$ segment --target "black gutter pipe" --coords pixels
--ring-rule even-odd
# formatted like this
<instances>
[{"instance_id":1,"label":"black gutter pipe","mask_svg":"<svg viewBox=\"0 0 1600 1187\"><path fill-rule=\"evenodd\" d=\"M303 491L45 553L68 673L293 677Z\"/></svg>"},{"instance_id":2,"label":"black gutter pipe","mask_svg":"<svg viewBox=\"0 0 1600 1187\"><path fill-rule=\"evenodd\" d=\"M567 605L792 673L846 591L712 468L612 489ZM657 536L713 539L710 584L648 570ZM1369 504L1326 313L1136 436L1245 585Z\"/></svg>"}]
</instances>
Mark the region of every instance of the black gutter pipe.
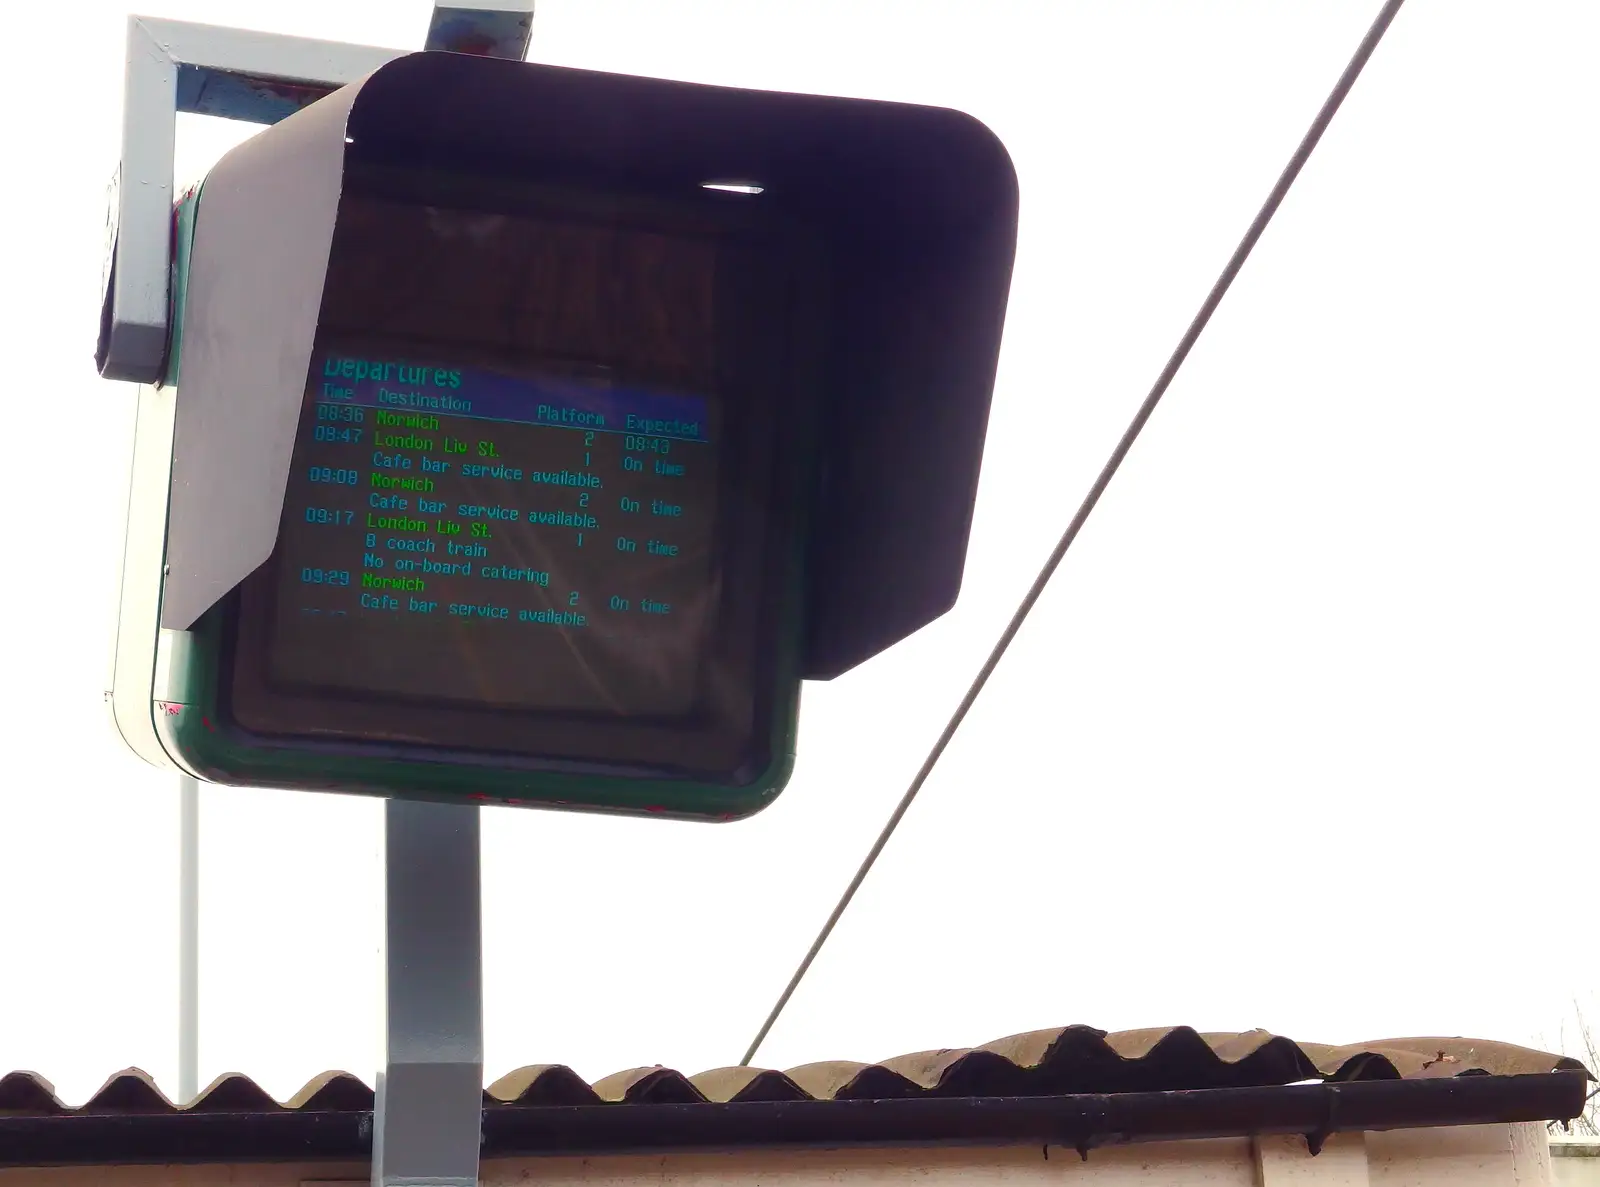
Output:
<instances>
[{"instance_id":1,"label":"black gutter pipe","mask_svg":"<svg viewBox=\"0 0 1600 1187\"><path fill-rule=\"evenodd\" d=\"M621 1154L849 1146L1036 1145L1072 1148L1086 1158L1094 1148L1150 1141L1283 1134L1304 1135L1314 1154L1328 1135L1338 1132L1566 1120L1581 1111L1589 1079L1581 1070L1517 1076L1466 1075L1450 1078L1036 1097L928 1097L876 1100L554 1106L493 1106L485 1110L482 1157ZM0 1166L347 1160L370 1159L372 1112L285 1110L238 1113L0 1115Z\"/></svg>"}]
</instances>

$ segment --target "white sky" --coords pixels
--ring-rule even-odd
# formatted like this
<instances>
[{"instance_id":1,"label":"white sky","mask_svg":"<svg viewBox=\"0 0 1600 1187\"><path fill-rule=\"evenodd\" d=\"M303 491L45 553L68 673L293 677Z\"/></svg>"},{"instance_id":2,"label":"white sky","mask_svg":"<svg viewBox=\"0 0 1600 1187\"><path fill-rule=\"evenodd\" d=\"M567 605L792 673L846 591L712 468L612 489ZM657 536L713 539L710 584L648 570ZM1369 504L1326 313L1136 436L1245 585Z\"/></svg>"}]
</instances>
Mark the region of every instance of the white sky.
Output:
<instances>
[{"instance_id":1,"label":"white sky","mask_svg":"<svg viewBox=\"0 0 1600 1187\"><path fill-rule=\"evenodd\" d=\"M1571 999L1600 985L1595 928L1598 389L1595 381L1600 7L1585 0L1411 0L1004 664L761 1055L768 1067L970 1044L1046 1025L1252 1027L1326 1043L1430 1033L1553 1043ZM736 1061L1376 11L1378 0L792 0L540 0L532 58L568 66L961 106L991 124L1013 152L1024 198L1017 272L964 593L954 613L862 669L806 693L797 776L773 809L723 828L488 809L485 821L487 1077L529 1062L567 1062L588 1078L655 1061L691 1072ZM35 1068L77 1102L120 1066L141 1065L175 1089L176 781L122 752L102 702L130 443L132 389L98 381L92 367L106 185L118 150L124 0L8 12L13 51L0 83L0 136L9 162L0 272L8 280L1 331L16 387L3 418L10 530L0 723L10 773L0 781L0 1068ZM338 797L214 788L203 792L202 1079L238 1069L281 1096L329 1066L370 1076L377 1057L378 803ZM421 43L430 6L418 0L165 0L150 14L403 47ZM185 117L181 169L196 174L247 129Z\"/></svg>"}]
</instances>

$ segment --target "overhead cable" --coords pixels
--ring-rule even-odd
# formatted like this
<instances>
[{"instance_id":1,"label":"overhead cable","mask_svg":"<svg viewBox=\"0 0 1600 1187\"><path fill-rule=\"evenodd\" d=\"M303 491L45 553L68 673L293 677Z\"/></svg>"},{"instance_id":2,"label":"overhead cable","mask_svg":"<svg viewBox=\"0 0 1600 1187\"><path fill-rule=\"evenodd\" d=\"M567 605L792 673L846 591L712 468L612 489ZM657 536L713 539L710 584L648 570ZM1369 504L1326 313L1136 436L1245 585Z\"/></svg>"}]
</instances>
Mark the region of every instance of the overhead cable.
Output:
<instances>
[{"instance_id":1,"label":"overhead cable","mask_svg":"<svg viewBox=\"0 0 1600 1187\"><path fill-rule=\"evenodd\" d=\"M1318 113L1105 464L949 720L740 1061L741 1066L749 1066L765 1040L991 676L1233 282L1402 5L1403 0L1386 0Z\"/></svg>"}]
</instances>

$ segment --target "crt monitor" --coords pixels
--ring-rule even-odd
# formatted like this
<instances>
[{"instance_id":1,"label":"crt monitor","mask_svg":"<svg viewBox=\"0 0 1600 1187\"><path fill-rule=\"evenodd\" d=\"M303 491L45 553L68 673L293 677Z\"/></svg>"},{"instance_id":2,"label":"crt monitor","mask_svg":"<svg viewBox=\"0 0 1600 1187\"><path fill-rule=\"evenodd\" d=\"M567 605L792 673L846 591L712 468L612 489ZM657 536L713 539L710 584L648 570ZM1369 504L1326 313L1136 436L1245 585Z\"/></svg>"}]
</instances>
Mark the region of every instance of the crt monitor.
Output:
<instances>
[{"instance_id":1,"label":"crt monitor","mask_svg":"<svg viewBox=\"0 0 1600 1187\"><path fill-rule=\"evenodd\" d=\"M371 170L353 172L341 204L274 554L227 604L221 715L237 744L257 752L312 746L382 778L377 762L445 758L492 767L503 798L539 797L538 772L696 781L732 789L780 781L789 761L798 681L800 528L792 509L811 475L804 357L813 358L817 262L798 231L726 194L673 202L576 197L550 189Z\"/></svg>"}]
</instances>

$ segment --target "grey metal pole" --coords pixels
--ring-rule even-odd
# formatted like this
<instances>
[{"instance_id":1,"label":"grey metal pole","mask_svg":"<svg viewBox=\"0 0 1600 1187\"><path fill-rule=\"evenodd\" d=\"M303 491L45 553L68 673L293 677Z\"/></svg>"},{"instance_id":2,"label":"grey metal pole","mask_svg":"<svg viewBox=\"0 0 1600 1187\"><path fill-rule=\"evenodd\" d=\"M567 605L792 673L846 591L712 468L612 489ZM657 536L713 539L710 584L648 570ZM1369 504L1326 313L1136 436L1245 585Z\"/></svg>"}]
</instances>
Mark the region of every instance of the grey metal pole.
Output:
<instances>
[{"instance_id":1,"label":"grey metal pole","mask_svg":"<svg viewBox=\"0 0 1600 1187\"><path fill-rule=\"evenodd\" d=\"M478 807L391 800L385 805L384 1058L377 1080L371 1183L375 1187L477 1187L482 1126L483 1060L479 814Z\"/></svg>"},{"instance_id":2,"label":"grey metal pole","mask_svg":"<svg viewBox=\"0 0 1600 1187\"><path fill-rule=\"evenodd\" d=\"M187 1104L198 1095L199 990L199 901L199 784L195 778L185 775L179 777L180 850L179 879L178 1104Z\"/></svg>"}]
</instances>

